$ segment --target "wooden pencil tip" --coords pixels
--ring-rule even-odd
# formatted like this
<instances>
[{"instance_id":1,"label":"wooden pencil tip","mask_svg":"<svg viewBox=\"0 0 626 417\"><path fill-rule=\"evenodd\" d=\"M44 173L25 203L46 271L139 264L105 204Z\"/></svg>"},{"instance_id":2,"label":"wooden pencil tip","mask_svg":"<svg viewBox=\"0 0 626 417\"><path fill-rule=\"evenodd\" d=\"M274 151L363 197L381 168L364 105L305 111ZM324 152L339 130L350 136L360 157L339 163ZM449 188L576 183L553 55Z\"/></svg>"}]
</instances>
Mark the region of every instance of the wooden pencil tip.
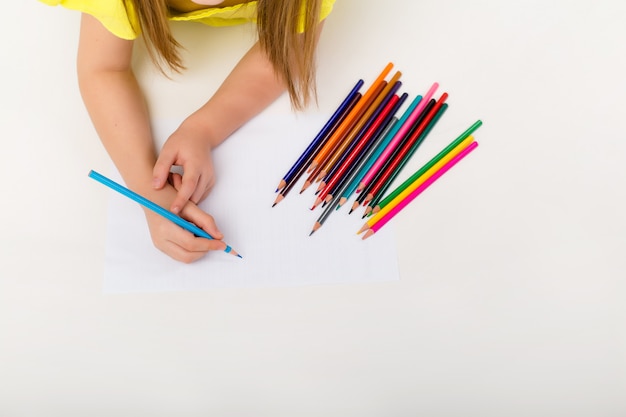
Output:
<instances>
[{"instance_id":1,"label":"wooden pencil tip","mask_svg":"<svg viewBox=\"0 0 626 417\"><path fill-rule=\"evenodd\" d=\"M272 207L276 206L280 201L282 201L283 198L284 200L284 196L283 194L279 194L276 198L274 203L273 203Z\"/></svg>"},{"instance_id":2,"label":"wooden pencil tip","mask_svg":"<svg viewBox=\"0 0 626 417\"><path fill-rule=\"evenodd\" d=\"M321 223L319 221L315 223L310 234L308 235L310 236L321 227Z\"/></svg>"},{"instance_id":3,"label":"wooden pencil tip","mask_svg":"<svg viewBox=\"0 0 626 417\"><path fill-rule=\"evenodd\" d=\"M301 188L300 194L306 190L311 184L311 182L307 180L303 185L302 190Z\"/></svg>"},{"instance_id":4,"label":"wooden pencil tip","mask_svg":"<svg viewBox=\"0 0 626 417\"><path fill-rule=\"evenodd\" d=\"M362 238L362 240L365 240L374 234L374 231L370 229L371 230L368 230Z\"/></svg>"},{"instance_id":5,"label":"wooden pencil tip","mask_svg":"<svg viewBox=\"0 0 626 417\"><path fill-rule=\"evenodd\" d=\"M275 192L277 192L286 186L286 182L284 179L280 181L277 187Z\"/></svg>"},{"instance_id":6,"label":"wooden pencil tip","mask_svg":"<svg viewBox=\"0 0 626 417\"><path fill-rule=\"evenodd\" d=\"M365 223L357 233L358 234L362 233L364 231L369 229L369 227L367 223Z\"/></svg>"}]
</instances>

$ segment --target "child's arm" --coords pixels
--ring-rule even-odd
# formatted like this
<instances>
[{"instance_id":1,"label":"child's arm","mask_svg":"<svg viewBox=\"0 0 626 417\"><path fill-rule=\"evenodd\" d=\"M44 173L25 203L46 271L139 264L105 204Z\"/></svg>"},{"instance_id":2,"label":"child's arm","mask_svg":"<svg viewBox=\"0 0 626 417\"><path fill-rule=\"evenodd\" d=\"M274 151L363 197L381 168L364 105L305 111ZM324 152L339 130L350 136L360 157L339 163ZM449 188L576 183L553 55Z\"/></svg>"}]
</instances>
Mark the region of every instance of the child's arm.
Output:
<instances>
[{"instance_id":1,"label":"child's arm","mask_svg":"<svg viewBox=\"0 0 626 417\"><path fill-rule=\"evenodd\" d=\"M182 182L177 178L178 195L171 208L174 212L189 200L196 203L205 198L214 182L212 167L210 160L210 150L221 143L236 130L268 106L285 91L285 84L276 74L272 65L266 55L257 42L238 63L214 95L199 109L188 117L166 142L154 167L155 188L165 185L172 165L182 165L184 172ZM317 37L321 32L323 22L319 26Z\"/></svg>"},{"instance_id":2,"label":"child's arm","mask_svg":"<svg viewBox=\"0 0 626 417\"><path fill-rule=\"evenodd\" d=\"M176 190L169 184L158 191L152 188L152 171L156 159L147 109L141 92L131 69L132 42L118 38L110 33L93 16L82 14L77 66L80 91L93 123L104 146L129 187L160 205L169 207L176 196ZM155 246L175 259L190 262L202 256L209 250L220 250L225 247L223 242L196 237L170 222L146 210L146 216ZM190 202L180 213L218 239L222 238L211 217Z\"/></svg>"}]
</instances>

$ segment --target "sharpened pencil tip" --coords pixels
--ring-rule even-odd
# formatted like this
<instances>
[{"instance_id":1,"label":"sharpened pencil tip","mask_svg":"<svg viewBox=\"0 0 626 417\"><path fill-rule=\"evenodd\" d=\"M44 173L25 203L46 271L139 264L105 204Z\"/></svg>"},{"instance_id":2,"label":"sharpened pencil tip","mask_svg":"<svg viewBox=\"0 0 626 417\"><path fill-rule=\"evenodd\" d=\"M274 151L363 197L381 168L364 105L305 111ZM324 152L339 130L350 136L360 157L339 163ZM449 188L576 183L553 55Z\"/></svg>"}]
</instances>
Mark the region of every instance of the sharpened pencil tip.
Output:
<instances>
[{"instance_id":1,"label":"sharpened pencil tip","mask_svg":"<svg viewBox=\"0 0 626 417\"><path fill-rule=\"evenodd\" d=\"M272 207L276 206L277 203L276 202L272 204Z\"/></svg>"},{"instance_id":2,"label":"sharpened pencil tip","mask_svg":"<svg viewBox=\"0 0 626 417\"><path fill-rule=\"evenodd\" d=\"M239 254L238 253L237 257L242 259L243 257Z\"/></svg>"},{"instance_id":3,"label":"sharpened pencil tip","mask_svg":"<svg viewBox=\"0 0 626 417\"><path fill-rule=\"evenodd\" d=\"M310 236L316 231L314 230L312 230L309 235Z\"/></svg>"},{"instance_id":4,"label":"sharpened pencil tip","mask_svg":"<svg viewBox=\"0 0 626 417\"><path fill-rule=\"evenodd\" d=\"M349 212L350 215L353 211L353 209L350 209Z\"/></svg>"}]
</instances>

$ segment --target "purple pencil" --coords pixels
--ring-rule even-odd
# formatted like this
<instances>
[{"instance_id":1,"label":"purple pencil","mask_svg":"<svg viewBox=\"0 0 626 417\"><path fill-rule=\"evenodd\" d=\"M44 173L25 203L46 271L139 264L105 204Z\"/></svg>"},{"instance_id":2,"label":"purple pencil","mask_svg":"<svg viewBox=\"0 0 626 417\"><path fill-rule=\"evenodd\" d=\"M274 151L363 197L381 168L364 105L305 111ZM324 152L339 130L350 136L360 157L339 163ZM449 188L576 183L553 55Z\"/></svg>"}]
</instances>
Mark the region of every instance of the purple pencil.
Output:
<instances>
[{"instance_id":1,"label":"purple pencil","mask_svg":"<svg viewBox=\"0 0 626 417\"><path fill-rule=\"evenodd\" d=\"M439 85L439 84L435 82L424 96L417 106L386 147L368 171L362 178L356 191L359 192L366 186L367 186L381 168L387 159L409 131L411 127L422 111L434 94Z\"/></svg>"}]
</instances>

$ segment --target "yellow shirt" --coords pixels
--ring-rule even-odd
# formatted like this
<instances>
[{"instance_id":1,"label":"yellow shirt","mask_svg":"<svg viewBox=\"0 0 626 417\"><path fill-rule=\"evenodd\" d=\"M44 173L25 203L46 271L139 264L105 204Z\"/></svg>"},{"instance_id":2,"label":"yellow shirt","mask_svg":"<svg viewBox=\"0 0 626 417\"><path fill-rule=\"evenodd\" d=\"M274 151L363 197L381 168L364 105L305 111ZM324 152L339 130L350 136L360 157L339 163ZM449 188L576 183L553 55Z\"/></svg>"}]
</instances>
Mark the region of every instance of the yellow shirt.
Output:
<instances>
[{"instance_id":1,"label":"yellow shirt","mask_svg":"<svg viewBox=\"0 0 626 417\"><path fill-rule=\"evenodd\" d=\"M98 19L110 32L120 38L130 40L137 38L140 31L138 21L130 1L126 0L39 0L44 3L53 6L60 5L66 8L80 11L91 15ZM182 13L171 16L170 19L176 21L194 21L213 26L227 26L256 21L256 0L251 2L227 7L212 7L187 13ZM320 19L324 19L330 14L335 0L322 0Z\"/></svg>"}]
</instances>

